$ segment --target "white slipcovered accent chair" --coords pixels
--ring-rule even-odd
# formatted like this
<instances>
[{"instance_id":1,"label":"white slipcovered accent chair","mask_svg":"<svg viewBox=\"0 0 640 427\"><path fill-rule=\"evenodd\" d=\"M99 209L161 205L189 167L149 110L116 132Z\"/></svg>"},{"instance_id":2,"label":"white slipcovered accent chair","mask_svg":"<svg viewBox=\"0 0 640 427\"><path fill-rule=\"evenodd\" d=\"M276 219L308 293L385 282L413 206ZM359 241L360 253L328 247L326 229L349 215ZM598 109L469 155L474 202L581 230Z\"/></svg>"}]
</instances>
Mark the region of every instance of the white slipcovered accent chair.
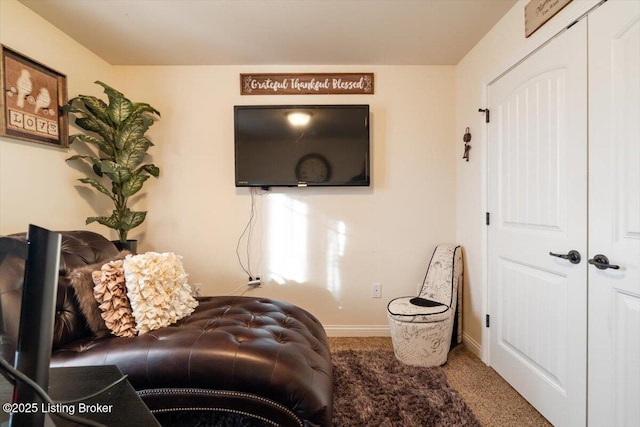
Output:
<instances>
[{"instance_id":1,"label":"white slipcovered accent chair","mask_svg":"<svg viewBox=\"0 0 640 427\"><path fill-rule=\"evenodd\" d=\"M450 348L461 342L462 328L461 314L463 261L461 246L439 245L434 251L418 297L402 297L391 300L387 306L388 316L394 352L398 360L409 365L428 367L443 365L446 361Z\"/></svg>"}]
</instances>

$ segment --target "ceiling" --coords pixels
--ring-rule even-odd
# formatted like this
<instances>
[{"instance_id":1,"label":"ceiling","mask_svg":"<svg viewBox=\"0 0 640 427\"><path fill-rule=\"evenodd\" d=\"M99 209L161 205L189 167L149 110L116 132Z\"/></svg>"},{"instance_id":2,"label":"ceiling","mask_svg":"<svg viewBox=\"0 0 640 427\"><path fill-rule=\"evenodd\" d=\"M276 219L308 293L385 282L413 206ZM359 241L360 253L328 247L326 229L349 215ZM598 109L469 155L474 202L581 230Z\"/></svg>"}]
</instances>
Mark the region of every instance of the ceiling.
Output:
<instances>
[{"instance_id":1,"label":"ceiling","mask_svg":"<svg viewBox=\"0 0 640 427\"><path fill-rule=\"evenodd\" d=\"M190 0L18 0L112 65L329 65L456 65L514 4L515 0Z\"/></svg>"}]
</instances>

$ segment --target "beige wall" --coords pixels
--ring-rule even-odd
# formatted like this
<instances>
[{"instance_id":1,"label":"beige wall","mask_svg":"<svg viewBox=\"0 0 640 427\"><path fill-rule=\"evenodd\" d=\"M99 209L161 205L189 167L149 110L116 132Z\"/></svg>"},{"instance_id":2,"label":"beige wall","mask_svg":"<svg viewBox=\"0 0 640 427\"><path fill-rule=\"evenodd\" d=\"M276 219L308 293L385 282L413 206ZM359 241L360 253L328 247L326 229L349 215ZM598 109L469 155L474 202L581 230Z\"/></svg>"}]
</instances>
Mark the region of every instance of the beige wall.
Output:
<instances>
[{"instance_id":1,"label":"beige wall","mask_svg":"<svg viewBox=\"0 0 640 427\"><path fill-rule=\"evenodd\" d=\"M94 208L85 199L93 200L93 195L76 187L73 181L81 175L64 161L68 156L67 150L49 146L0 137L0 235L26 230L29 222L54 229L85 229L85 217L96 214ZM112 74L111 66L87 50L15 0L0 0L0 43L40 62L66 75L68 79L68 91L70 95L94 91L93 81L100 79L109 81Z\"/></svg>"},{"instance_id":2,"label":"beige wall","mask_svg":"<svg viewBox=\"0 0 640 427\"><path fill-rule=\"evenodd\" d=\"M483 341L486 289L486 227L485 223L486 201L486 139L484 117L477 109L486 107L486 96L488 83L595 5L598 1L582 0L572 2L529 38L524 37L524 7L529 1L520 0L503 18L463 59L456 67L456 142L456 158L461 158L463 151L462 138L466 127L470 128L472 134L470 162L456 161L456 199L457 203L456 234L458 243L464 246L466 259L465 263L464 310L463 327L466 343L480 354Z\"/></svg>"},{"instance_id":3,"label":"beige wall","mask_svg":"<svg viewBox=\"0 0 640 427\"><path fill-rule=\"evenodd\" d=\"M248 190L233 188L233 134L232 105L256 103L371 103L373 186L369 189L281 189L257 198L259 218L253 245L255 271L263 275L267 285L251 294L277 296L310 308L326 324L366 333L385 330L384 305L393 296L413 293L433 246L440 241L456 241L464 246L466 258L464 325L466 341L478 349L482 343L485 289L485 158L484 123L477 109L485 106L486 84L594 4L591 0L574 1L529 39L524 39L523 10L526 0L521 0L455 68L449 67L293 67L297 71L372 71L376 73L376 95L359 97L239 97L238 73L252 71L292 71L292 67L275 68L227 67L112 67L16 1L4 0L0 2L0 42L67 75L70 97L80 93L99 95L94 79L111 83L137 100L150 101L164 116L152 130L155 160L162 168L162 179L149 183L147 195L137 205L150 210L149 220L133 235L142 238L142 249L173 250L183 254L193 282L203 283L205 293L226 293L245 279L235 257L235 245L249 214ZM68 151L0 137L0 234L24 230L30 222L56 229L84 228L85 217L105 210L107 202L73 183L81 174L64 162ZM296 246L272 232L282 228L282 213L298 209L307 212L297 220L307 231L304 245L295 235ZM473 135L470 163L462 161L462 134L468 125ZM369 298L371 282L383 283L383 299ZM95 230L115 238L105 227L91 226Z\"/></svg>"},{"instance_id":4,"label":"beige wall","mask_svg":"<svg viewBox=\"0 0 640 427\"><path fill-rule=\"evenodd\" d=\"M280 298L311 310L333 334L387 334L386 304L392 297L414 294L435 244L455 241L454 90L454 68L438 66L306 66L282 67L191 66L187 67L114 67L119 88L135 100L149 102L162 113L162 118L151 130L154 160L162 169L160 179L149 184L145 202L150 211L144 232L142 248L181 253L193 283L202 283L205 294L226 294L248 279L236 259L236 244L248 220L250 208L249 189L234 187L233 106L244 104L297 104L365 103L371 106L372 187L368 188L287 189L277 188L256 198L257 221L252 244L252 272L261 275L265 285L247 294ZM243 72L292 72L366 71L375 73L376 95L350 96L239 96L239 74ZM383 298L374 300L370 296L372 282L383 283Z\"/></svg>"},{"instance_id":5,"label":"beige wall","mask_svg":"<svg viewBox=\"0 0 640 427\"><path fill-rule=\"evenodd\" d=\"M234 188L233 151L233 104L339 103L366 103L371 105L371 140L373 184L371 188L277 189L256 198L257 221L252 244L252 270L263 277L264 286L248 294L281 298L309 309L326 325L331 334L386 334L386 301L396 296L414 294L435 244L455 241L455 168L454 164L455 82L454 67L405 66L167 67L111 67L14 0L0 0L0 42L67 75L70 97L81 93L101 95L93 80L104 80L135 100L148 102L160 110L163 118L151 129L153 161L161 167L161 179L149 181L146 194L137 201L137 207L150 209L148 220L132 234L141 240L141 250L174 251L182 255L193 283L201 283L205 294L226 294L247 280L236 258L236 243L249 218L250 202L249 190ZM55 229L82 229L86 216L105 212L108 205L102 197L73 184L81 174L63 161L72 151L0 138L0 233L23 231L31 222ZM239 96L239 72L292 71L366 71L375 73L377 94L368 96L277 96L243 97ZM383 283L383 298L370 299L371 283ZM113 238L115 234L97 225L91 228Z\"/></svg>"}]
</instances>

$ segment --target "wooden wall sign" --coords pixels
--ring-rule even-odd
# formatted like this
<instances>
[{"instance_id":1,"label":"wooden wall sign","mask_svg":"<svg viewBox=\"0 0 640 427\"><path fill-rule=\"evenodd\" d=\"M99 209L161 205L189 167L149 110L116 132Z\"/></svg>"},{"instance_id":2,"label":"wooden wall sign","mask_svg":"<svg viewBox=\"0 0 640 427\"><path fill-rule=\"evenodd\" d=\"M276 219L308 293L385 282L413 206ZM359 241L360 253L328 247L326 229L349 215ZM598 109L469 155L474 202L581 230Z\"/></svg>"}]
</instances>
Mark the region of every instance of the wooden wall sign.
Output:
<instances>
[{"instance_id":1,"label":"wooden wall sign","mask_svg":"<svg viewBox=\"0 0 640 427\"><path fill-rule=\"evenodd\" d=\"M527 38L538 29L569 3L573 0L530 0L528 4L525 7L525 34Z\"/></svg>"},{"instance_id":2,"label":"wooden wall sign","mask_svg":"<svg viewBox=\"0 0 640 427\"><path fill-rule=\"evenodd\" d=\"M310 73L276 74L256 73L254 74L240 74L241 95L290 95L313 94L374 94L374 78L373 73Z\"/></svg>"}]
</instances>

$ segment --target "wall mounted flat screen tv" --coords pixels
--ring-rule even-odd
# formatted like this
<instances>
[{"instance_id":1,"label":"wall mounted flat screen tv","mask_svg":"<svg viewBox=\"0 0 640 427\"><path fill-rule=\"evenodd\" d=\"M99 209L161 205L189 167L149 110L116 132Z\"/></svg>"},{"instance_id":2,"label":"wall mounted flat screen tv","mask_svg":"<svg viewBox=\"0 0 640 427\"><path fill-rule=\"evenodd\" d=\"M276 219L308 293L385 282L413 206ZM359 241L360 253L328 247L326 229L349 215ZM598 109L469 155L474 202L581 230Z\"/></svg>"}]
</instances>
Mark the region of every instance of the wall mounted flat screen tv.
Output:
<instances>
[{"instance_id":1,"label":"wall mounted flat screen tv","mask_svg":"<svg viewBox=\"0 0 640 427\"><path fill-rule=\"evenodd\" d=\"M235 187L314 186L370 186L369 125L369 105L278 105L274 106L234 106L235 138Z\"/></svg>"}]
</instances>

